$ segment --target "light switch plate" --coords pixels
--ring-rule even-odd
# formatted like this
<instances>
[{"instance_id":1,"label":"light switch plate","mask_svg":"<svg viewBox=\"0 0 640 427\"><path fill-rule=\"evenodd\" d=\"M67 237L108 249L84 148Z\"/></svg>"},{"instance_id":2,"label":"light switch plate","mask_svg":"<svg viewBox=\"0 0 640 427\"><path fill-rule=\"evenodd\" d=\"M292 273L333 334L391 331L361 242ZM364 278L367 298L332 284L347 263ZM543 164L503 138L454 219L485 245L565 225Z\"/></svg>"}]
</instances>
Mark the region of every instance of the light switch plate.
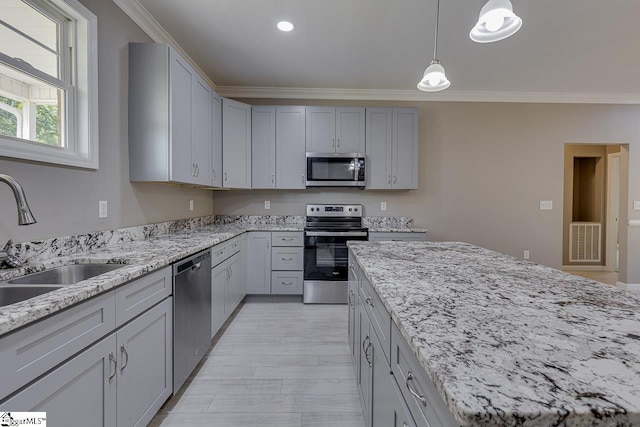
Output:
<instances>
[{"instance_id":1,"label":"light switch plate","mask_svg":"<svg viewBox=\"0 0 640 427\"><path fill-rule=\"evenodd\" d=\"M380 206L381 211L385 211L387 210L387 206L386 202L381 202L381 208Z\"/></svg>"},{"instance_id":2,"label":"light switch plate","mask_svg":"<svg viewBox=\"0 0 640 427\"><path fill-rule=\"evenodd\" d=\"M194 202L195 201L191 200L189 202L189 210L192 211L194 210Z\"/></svg>"},{"instance_id":3,"label":"light switch plate","mask_svg":"<svg viewBox=\"0 0 640 427\"><path fill-rule=\"evenodd\" d=\"M553 202L549 200L546 201L542 200L541 200L539 205L540 210L552 210L553 208Z\"/></svg>"},{"instance_id":4,"label":"light switch plate","mask_svg":"<svg viewBox=\"0 0 640 427\"><path fill-rule=\"evenodd\" d=\"M530 258L530 254L529 250L524 250L523 257L523 259L528 260Z\"/></svg>"},{"instance_id":5,"label":"light switch plate","mask_svg":"<svg viewBox=\"0 0 640 427\"><path fill-rule=\"evenodd\" d=\"M107 211L108 205L107 201L99 201L99 218L107 218L108 214L108 209Z\"/></svg>"},{"instance_id":6,"label":"light switch plate","mask_svg":"<svg viewBox=\"0 0 640 427\"><path fill-rule=\"evenodd\" d=\"M264 209L266 210L270 210L270 201L266 200L265 202L264 200Z\"/></svg>"},{"instance_id":7,"label":"light switch plate","mask_svg":"<svg viewBox=\"0 0 640 427\"><path fill-rule=\"evenodd\" d=\"M633 209L636 211L640 211L640 201L634 201L633 205Z\"/></svg>"}]
</instances>

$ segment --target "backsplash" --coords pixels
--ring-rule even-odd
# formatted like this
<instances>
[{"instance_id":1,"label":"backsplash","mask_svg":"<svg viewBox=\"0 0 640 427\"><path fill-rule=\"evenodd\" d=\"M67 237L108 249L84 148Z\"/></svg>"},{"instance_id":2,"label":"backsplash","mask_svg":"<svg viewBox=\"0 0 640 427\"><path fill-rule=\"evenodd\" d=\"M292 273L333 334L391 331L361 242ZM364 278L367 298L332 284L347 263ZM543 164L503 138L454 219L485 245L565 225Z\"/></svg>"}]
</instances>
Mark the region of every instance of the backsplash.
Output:
<instances>
[{"instance_id":1,"label":"backsplash","mask_svg":"<svg viewBox=\"0 0 640 427\"><path fill-rule=\"evenodd\" d=\"M276 225L281 226L298 226L302 228L305 223L305 217L289 215L278 216L246 215L215 215L209 216L171 221L96 232L77 235L57 237L36 241L14 243L7 251L27 264L56 257L66 256L79 252L84 252L105 247L110 245L153 238L158 236L197 228L209 225L221 225L232 224L244 227L253 225L258 226ZM410 229L413 225L413 219L409 217L363 217L363 227L382 229L390 228L399 229Z\"/></svg>"}]
</instances>

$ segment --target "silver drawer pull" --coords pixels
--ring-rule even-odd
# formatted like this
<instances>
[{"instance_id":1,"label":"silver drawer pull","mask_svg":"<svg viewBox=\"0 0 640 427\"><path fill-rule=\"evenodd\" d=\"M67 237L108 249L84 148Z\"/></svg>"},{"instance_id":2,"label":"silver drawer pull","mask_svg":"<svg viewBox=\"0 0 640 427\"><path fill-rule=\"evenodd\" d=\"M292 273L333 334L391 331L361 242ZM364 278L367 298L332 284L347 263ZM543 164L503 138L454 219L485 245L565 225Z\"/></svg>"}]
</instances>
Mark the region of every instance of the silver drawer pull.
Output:
<instances>
[{"instance_id":1,"label":"silver drawer pull","mask_svg":"<svg viewBox=\"0 0 640 427\"><path fill-rule=\"evenodd\" d=\"M293 261L293 258L281 258L282 261Z\"/></svg>"},{"instance_id":2,"label":"silver drawer pull","mask_svg":"<svg viewBox=\"0 0 640 427\"><path fill-rule=\"evenodd\" d=\"M365 302L373 308L375 306L371 299L371 297L367 297L365 301Z\"/></svg>"},{"instance_id":3,"label":"silver drawer pull","mask_svg":"<svg viewBox=\"0 0 640 427\"><path fill-rule=\"evenodd\" d=\"M409 391L415 398L421 402L423 406L427 407L427 402L424 396L420 395L412 389L410 385L409 384L410 381L413 381L413 376L410 370L409 372L405 382L406 386Z\"/></svg>"},{"instance_id":4,"label":"silver drawer pull","mask_svg":"<svg viewBox=\"0 0 640 427\"><path fill-rule=\"evenodd\" d=\"M114 356L113 352L110 352L109 355L109 361L113 363L114 367L114 369L113 374L109 375L108 381L111 383L116 374L117 370L117 361L115 357Z\"/></svg>"},{"instance_id":5,"label":"silver drawer pull","mask_svg":"<svg viewBox=\"0 0 640 427\"><path fill-rule=\"evenodd\" d=\"M282 282L282 285L287 286L289 286L293 285L293 282Z\"/></svg>"},{"instance_id":6,"label":"silver drawer pull","mask_svg":"<svg viewBox=\"0 0 640 427\"><path fill-rule=\"evenodd\" d=\"M295 239L293 238L281 238L282 241L292 241Z\"/></svg>"}]
</instances>

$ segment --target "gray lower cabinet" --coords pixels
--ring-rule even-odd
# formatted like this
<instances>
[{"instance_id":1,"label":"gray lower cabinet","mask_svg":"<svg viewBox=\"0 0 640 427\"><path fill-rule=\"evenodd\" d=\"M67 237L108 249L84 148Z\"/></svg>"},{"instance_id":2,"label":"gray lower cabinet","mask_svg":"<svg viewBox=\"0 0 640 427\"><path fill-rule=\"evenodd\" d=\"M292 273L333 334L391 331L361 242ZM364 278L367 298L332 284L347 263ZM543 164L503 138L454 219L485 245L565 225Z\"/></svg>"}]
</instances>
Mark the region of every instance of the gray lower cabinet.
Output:
<instances>
[{"instance_id":1,"label":"gray lower cabinet","mask_svg":"<svg viewBox=\"0 0 640 427\"><path fill-rule=\"evenodd\" d=\"M449 427L458 425L427 374L418 361L389 315L375 291L350 252L349 257L349 304L348 333L360 396L365 415L365 427Z\"/></svg>"},{"instance_id":2,"label":"gray lower cabinet","mask_svg":"<svg viewBox=\"0 0 640 427\"><path fill-rule=\"evenodd\" d=\"M426 232L369 232L369 241L426 241Z\"/></svg>"},{"instance_id":3,"label":"gray lower cabinet","mask_svg":"<svg viewBox=\"0 0 640 427\"><path fill-rule=\"evenodd\" d=\"M227 264L228 274L225 284L225 315L228 317L235 309L241 301L240 292L241 261L241 257L240 253L236 253L225 262Z\"/></svg>"},{"instance_id":4,"label":"gray lower cabinet","mask_svg":"<svg viewBox=\"0 0 640 427\"><path fill-rule=\"evenodd\" d=\"M271 294L271 232L249 232L247 246L247 294Z\"/></svg>"},{"instance_id":5,"label":"gray lower cabinet","mask_svg":"<svg viewBox=\"0 0 640 427\"><path fill-rule=\"evenodd\" d=\"M0 404L2 410L23 411L47 411L47 419L51 425L77 425L79 420L86 426L146 426L172 393L172 298L168 298L122 328L96 343Z\"/></svg>"},{"instance_id":6,"label":"gray lower cabinet","mask_svg":"<svg viewBox=\"0 0 640 427\"><path fill-rule=\"evenodd\" d=\"M211 294L212 302L212 315L211 317L212 321L211 330L212 338L216 335L226 320L225 309L225 287L228 274L226 263L223 262L212 268L212 290Z\"/></svg>"},{"instance_id":7,"label":"gray lower cabinet","mask_svg":"<svg viewBox=\"0 0 640 427\"><path fill-rule=\"evenodd\" d=\"M243 283L245 279L245 265L246 255L244 249L246 246L246 236L244 233L242 236L236 237L229 241L212 247L211 301L211 338L215 336L222 326L244 297L246 293Z\"/></svg>"},{"instance_id":8,"label":"gray lower cabinet","mask_svg":"<svg viewBox=\"0 0 640 427\"><path fill-rule=\"evenodd\" d=\"M271 294L303 295L303 256L304 252L302 232L272 232L271 267Z\"/></svg>"}]
</instances>

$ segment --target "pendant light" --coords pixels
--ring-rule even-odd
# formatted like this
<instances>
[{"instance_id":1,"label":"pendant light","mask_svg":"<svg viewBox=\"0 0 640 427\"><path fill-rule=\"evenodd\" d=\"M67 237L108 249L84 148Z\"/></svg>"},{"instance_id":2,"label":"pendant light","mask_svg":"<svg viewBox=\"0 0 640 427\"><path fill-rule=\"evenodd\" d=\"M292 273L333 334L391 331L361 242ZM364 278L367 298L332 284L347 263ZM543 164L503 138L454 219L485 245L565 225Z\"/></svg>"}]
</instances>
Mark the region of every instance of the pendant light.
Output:
<instances>
[{"instance_id":1,"label":"pendant light","mask_svg":"<svg viewBox=\"0 0 640 427\"><path fill-rule=\"evenodd\" d=\"M446 77L444 68L440 63L437 57L438 29L439 21L439 8L440 0L437 0L437 8L435 32L434 54L429 66L425 70L422 80L418 83L417 88L422 91L429 92L434 92L444 90L450 86L450 82Z\"/></svg>"},{"instance_id":2,"label":"pendant light","mask_svg":"<svg viewBox=\"0 0 640 427\"><path fill-rule=\"evenodd\" d=\"M521 18L514 14L512 5L510 0L489 0L482 8L480 12L478 21L470 33L470 38L474 41L480 43L488 43L502 40L514 34L521 28L522 22Z\"/></svg>"}]
</instances>

